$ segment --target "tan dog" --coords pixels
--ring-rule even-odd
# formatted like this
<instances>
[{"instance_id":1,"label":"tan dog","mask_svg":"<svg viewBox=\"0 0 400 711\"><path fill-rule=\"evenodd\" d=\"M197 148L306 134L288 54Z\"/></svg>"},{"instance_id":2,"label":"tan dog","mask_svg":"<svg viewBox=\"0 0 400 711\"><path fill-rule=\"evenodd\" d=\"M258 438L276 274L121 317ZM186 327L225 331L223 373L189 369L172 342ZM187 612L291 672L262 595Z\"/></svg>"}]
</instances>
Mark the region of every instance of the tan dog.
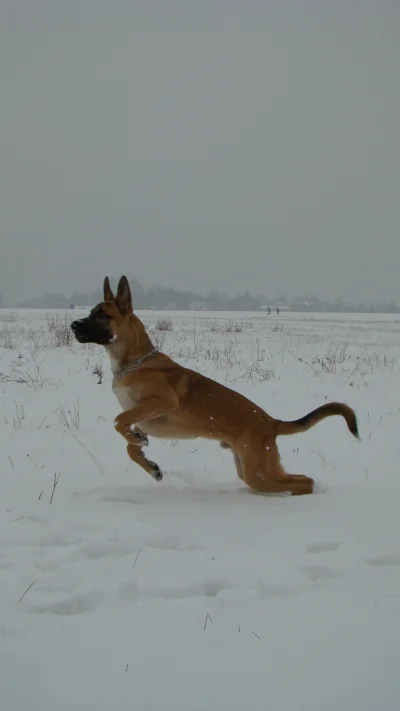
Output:
<instances>
[{"instance_id":1,"label":"tan dog","mask_svg":"<svg viewBox=\"0 0 400 711\"><path fill-rule=\"evenodd\" d=\"M88 317L72 323L71 328L80 343L94 343L104 345L109 353L114 375L113 390L123 410L115 419L115 429L126 439L129 457L159 482L163 477L158 465L145 457L141 448L148 444L147 435L160 438L187 439L200 437L219 441L222 447L232 450L239 478L257 492L291 492L296 495L313 493L314 480L305 476L286 474L281 465L276 440L277 436L304 432L326 417L337 415L343 416L351 433L358 439L357 419L354 411L343 403L327 403L297 421L288 422L274 419L258 406L240 394L192 370L179 365L166 355L155 349L140 319L133 313L131 295L128 280L124 275L120 280L116 297L112 293L108 278L104 282L104 301L93 308Z\"/></svg>"}]
</instances>

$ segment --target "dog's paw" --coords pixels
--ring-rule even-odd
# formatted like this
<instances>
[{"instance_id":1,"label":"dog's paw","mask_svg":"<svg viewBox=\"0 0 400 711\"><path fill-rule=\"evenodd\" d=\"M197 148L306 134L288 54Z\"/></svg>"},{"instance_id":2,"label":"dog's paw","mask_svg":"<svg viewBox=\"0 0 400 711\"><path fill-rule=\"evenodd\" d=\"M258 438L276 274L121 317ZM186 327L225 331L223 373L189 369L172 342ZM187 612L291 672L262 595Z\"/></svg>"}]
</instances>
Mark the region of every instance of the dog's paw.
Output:
<instances>
[{"instance_id":1,"label":"dog's paw","mask_svg":"<svg viewBox=\"0 0 400 711\"><path fill-rule=\"evenodd\" d=\"M135 444L136 444L141 447L145 447L149 445L149 441L147 435L140 430L135 427L131 427L131 435L135 440Z\"/></svg>"},{"instance_id":2,"label":"dog's paw","mask_svg":"<svg viewBox=\"0 0 400 711\"><path fill-rule=\"evenodd\" d=\"M138 433L135 433L136 438L141 447L145 447L149 446L149 440L146 434L145 434L141 432L136 432Z\"/></svg>"},{"instance_id":3,"label":"dog's paw","mask_svg":"<svg viewBox=\"0 0 400 711\"><path fill-rule=\"evenodd\" d=\"M157 481L161 481L163 478L163 473L158 465L154 462L148 462L150 463L152 467L151 476Z\"/></svg>"}]
</instances>

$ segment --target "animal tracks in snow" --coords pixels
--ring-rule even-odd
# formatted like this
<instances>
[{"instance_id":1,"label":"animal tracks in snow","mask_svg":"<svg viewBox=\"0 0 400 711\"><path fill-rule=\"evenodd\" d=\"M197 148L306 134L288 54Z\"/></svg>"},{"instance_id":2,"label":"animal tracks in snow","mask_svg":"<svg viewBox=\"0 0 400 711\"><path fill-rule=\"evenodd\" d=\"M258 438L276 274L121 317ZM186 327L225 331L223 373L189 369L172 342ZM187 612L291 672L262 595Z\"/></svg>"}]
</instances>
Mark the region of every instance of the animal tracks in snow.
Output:
<instances>
[{"instance_id":1,"label":"animal tracks in snow","mask_svg":"<svg viewBox=\"0 0 400 711\"><path fill-rule=\"evenodd\" d=\"M335 576L336 572L327 566L320 565L318 566L303 566L299 569L305 574L309 581L317 581L323 579L331 578Z\"/></svg>"},{"instance_id":2,"label":"animal tracks in snow","mask_svg":"<svg viewBox=\"0 0 400 711\"><path fill-rule=\"evenodd\" d=\"M72 595L58 600L39 605L32 603L27 607L27 612L35 614L48 614L60 616L73 616L93 612L100 607L107 605L117 605L135 603L145 600L157 599L168 600L182 600L196 598L216 598L220 593L233 588L227 582L217 579L211 579L200 582L188 584L152 585L140 583L133 578L119 584L115 590L103 591L98 590L83 594Z\"/></svg>"},{"instance_id":3,"label":"animal tracks in snow","mask_svg":"<svg viewBox=\"0 0 400 711\"><path fill-rule=\"evenodd\" d=\"M307 545L306 549L308 553L313 554L329 552L332 552L337 550L341 544L340 542L320 542Z\"/></svg>"},{"instance_id":4,"label":"animal tracks in snow","mask_svg":"<svg viewBox=\"0 0 400 711\"><path fill-rule=\"evenodd\" d=\"M106 600L104 594L90 593L89 594L72 596L66 599L39 605L31 605L27 611L31 613L48 614L62 616L72 616L92 612Z\"/></svg>"},{"instance_id":5,"label":"animal tracks in snow","mask_svg":"<svg viewBox=\"0 0 400 711\"><path fill-rule=\"evenodd\" d=\"M366 562L373 566L377 567L390 566L400 566L400 553L389 553L386 554L375 556L367 559Z\"/></svg>"},{"instance_id":6,"label":"animal tracks in snow","mask_svg":"<svg viewBox=\"0 0 400 711\"><path fill-rule=\"evenodd\" d=\"M196 516L202 516L203 506L201 498L196 498L192 516L174 519L174 512L180 514L179 495L172 511L168 494L165 498L168 511L154 501L145 489L136 492L130 487L116 487L106 494L100 487L92 492L98 502L140 504L132 509L129 525L120 531L116 520L111 530L106 521L91 525L82 512L72 525L67 519L58 523L35 516L24 517L28 524L28 534L23 535L16 522L7 531L7 554L0 555L0 574L3 580L11 567L18 576L21 591L29 589L21 604L18 595L13 598L23 614L71 617L94 613L105 608L117 609L152 601L171 602L197 601L200 606L209 605L229 606L251 598L260 600L267 605L275 605L277 599L295 598L310 586L328 585L345 586L366 563L371 575L374 568L400 566L400 552L378 553L368 558L358 556L347 546L348 541L338 539L304 542L297 556L283 554L269 542L267 527L260 527L259 545L254 548L254 541L230 539L230 520L225 521L226 535L219 538L219 546L215 547L215 540L196 525ZM243 557L251 546L254 561L243 567ZM19 549L19 565L15 564L13 551ZM237 573L237 559L242 561L241 574ZM154 517L158 510L160 514L155 527ZM237 523L238 511L233 515L235 527ZM276 570L271 578L269 570ZM32 588L27 586L34 580Z\"/></svg>"}]
</instances>

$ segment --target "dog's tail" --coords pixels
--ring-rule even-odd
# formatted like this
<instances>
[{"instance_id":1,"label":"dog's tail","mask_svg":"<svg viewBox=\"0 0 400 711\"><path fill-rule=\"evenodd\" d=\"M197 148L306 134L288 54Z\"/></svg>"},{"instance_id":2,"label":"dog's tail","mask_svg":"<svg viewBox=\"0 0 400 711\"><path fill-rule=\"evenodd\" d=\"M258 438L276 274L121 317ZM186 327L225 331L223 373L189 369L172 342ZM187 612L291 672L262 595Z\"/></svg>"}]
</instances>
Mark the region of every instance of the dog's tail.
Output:
<instances>
[{"instance_id":1,"label":"dog's tail","mask_svg":"<svg viewBox=\"0 0 400 711\"><path fill-rule=\"evenodd\" d=\"M295 421L277 421L277 436L294 434L304 432L308 430L322 420L328 417L339 415L345 418L349 431L353 434L355 438L360 439L358 429L357 418L355 413L352 408L342 403L332 402L324 405L314 410L305 416Z\"/></svg>"}]
</instances>

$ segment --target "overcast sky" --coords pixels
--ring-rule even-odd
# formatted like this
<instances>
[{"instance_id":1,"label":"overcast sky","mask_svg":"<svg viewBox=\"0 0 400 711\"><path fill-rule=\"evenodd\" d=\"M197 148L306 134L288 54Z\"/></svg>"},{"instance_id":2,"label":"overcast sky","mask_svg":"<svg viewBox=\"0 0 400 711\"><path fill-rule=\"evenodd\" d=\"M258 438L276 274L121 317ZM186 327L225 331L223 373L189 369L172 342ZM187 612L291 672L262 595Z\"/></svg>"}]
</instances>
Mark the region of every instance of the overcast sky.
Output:
<instances>
[{"instance_id":1,"label":"overcast sky","mask_svg":"<svg viewBox=\"0 0 400 711\"><path fill-rule=\"evenodd\" d=\"M9 301L17 301L49 291L66 292L96 288L106 274L134 276L146 285L162 284L204 292L217 288L230 294L243 290L274 295L283 291L291 296L308 293L354 301L400 300L400 0L108 0L2 0L0 12L0 290Z\"/></svg>"}]
</instances>

